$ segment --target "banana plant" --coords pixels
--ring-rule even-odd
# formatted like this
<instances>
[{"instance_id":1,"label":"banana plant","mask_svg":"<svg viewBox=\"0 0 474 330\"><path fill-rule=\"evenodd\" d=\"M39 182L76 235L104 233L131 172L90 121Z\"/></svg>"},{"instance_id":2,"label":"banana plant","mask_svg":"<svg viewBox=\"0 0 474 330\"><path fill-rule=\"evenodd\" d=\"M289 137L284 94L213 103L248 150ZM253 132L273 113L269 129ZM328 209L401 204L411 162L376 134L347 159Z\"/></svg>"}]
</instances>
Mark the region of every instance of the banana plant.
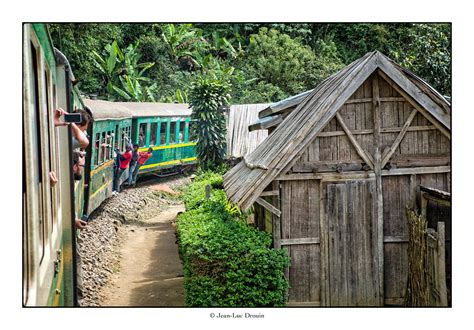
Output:
<instances>
[{"instance_id":1,"label":"banana plant","mask_svg":"<svg viewBox=\"0 0 474 330\"><path fill-rule=\"evenodd\" d=\"M111 44L107 44L102 55L93 50L92 49L93 59L93 63L96 68L103 74L106 85L107 91L110 99L113 94L113 87L115 83L117 83L118 78L122 70L121 69L120 63L124 61L124 56L117 43L115 39Z\"/></svg>"},{"instance_id":2,"label":"banana plant","mask_svg":"<svg viewBox=\"0 0 474 330\"><path fill-rule=\"evenodd\" d=\"M140 55L138 51L139 43L129 45L124 52L121 51L116 41L106 45L103 56L93 51L94 57L94 64L104 76L107 83L108 100L122 99L128 101L135 101L137 102L150 101L154 102L157 91L157 83L151 84L151 80L145 76L146 71L153 67L155 63L149 62L139 63Z\"/></svg>"},{"instance_id":3,"label":"banana plant","mask_svg":"<svg viewBox=\"0 0 474 330\"><path fill-rule=\"evenodd\" d=\"M199 64L196 60L196 56L204 50L207 46L207 42L202 36L202 32L198 29L193 29L192 24L181 24L176 27L174 24L164 24L162 31L162 37L167 46L171 56L176 63L180 63L182 61L186 62L190 68L194 69L199 68Z\"/></svg>"}]
</instances>

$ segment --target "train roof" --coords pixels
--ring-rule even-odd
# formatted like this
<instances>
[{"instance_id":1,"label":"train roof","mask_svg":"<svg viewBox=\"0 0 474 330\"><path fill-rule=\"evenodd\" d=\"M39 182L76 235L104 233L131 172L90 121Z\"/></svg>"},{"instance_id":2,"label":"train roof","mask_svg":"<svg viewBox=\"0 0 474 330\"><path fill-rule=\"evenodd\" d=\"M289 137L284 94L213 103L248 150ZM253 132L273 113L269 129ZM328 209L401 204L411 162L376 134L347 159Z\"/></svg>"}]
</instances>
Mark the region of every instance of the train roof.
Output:
<instances>
[{"instance_id":1,"label":"train roof","mask_svg":"<svg viewBox=\"0 0 474 330\"><path fill-rule=\"evenodd\" d=\"M136 117L167 116L173 116L177 117L182 116L191 116L191 110L188 104L162 103L142 102L116 102L100 100L83 99L85 106L87 106L91 112L95 120L122 119Z\"/></svg>"}]
</instances>

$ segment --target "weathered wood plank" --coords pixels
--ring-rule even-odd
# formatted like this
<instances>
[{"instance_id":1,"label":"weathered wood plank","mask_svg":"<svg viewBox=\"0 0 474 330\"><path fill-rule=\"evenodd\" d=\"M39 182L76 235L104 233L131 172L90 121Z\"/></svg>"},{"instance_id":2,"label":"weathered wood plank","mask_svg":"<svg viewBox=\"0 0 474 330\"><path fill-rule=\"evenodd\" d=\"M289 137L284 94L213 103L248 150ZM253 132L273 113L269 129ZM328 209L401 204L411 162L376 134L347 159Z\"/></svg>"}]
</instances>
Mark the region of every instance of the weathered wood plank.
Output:
<instances>
[{"instance_id":1,"label":"weathered wood plank","mask_svg":"<svg viewBox=\"0 0 474 330\"><path fill-rule=\"evenodd\" d=\"M416 126L411 126L407 128L407 132L430 131L437 130L436 126L432 125L421 125ZM317 135L320 137L343 136L347 134L343 131L325 131L327 132L322 132ZM381 128L380 131L382 133L396 133L401 131L404 127L387 127L385 128ZM373 134L373 129L357 129L350 132L354 135L364 135Z\"/></svg>"},{"instance_id":2,"label":"weathered wood plank","mask_svg":"<svg viewBox=\"0 0 474 330\"><path fill-rule=\"evenodd\" d=\"M374 167L373 161L372 157L363 150L346 125L339 113L336 113L336 117L339 123L345 132L350 141L357 151L357 152L362 159L373 169Z\"/></svg>"},{"instance_id":3,"label":"weathered wood plank","mask_svg":"<svg viewBox=\"0 0 474 330\"><path fill-rule=\"evenodd\" d=\"M404 243L408 242L409 237L406 235L399 235L397 236L384 236L384 238L383 242L386 243Z\"/></svg>"},{"instance_id":4,"label":"weathered wood plank","mask_svg":"<svg viewBox=\"0 0 474 330\"><path fill-rule=\"evenodd\" d=\"M399 168L404 167L428 167L445 166L450 164L451 160L450 155L432 155L402 155L392 158L388 163L391 167L395 167Z\"/></svg>"},{"instance_id":5,"label":"weathered wood plank","mask_svg":"<svg viewBox=\"0 0 474 330\"><path fill-rule=\"evenodd\" d=\"M374 173L370 172L366 172L352 171L353 172L339 173L315 173L293 174L285 174L278 177L278 180L284 181L293 180L339 180L362 179L374 179L375 177ZM381 170L381 176L401 175L424 174L449 173L451 172L451 166L434 166L432 167L408 168L393 168L389 170Z\"/></svg>"},{"instance_id":6,"label":"weathered wood plank","mask_svg":"<svg viewBox=\"0 0 474 330\"><path fill-rule=\"evenodd\" d=\"M446 277L446 269L445 265L446 261L445 252L445 222L438 222L437 227L438 237L437 244L438 268L437 266L438 288L439 295L440 297L439 306L448 306L447 292Z\"/></svg>"},{"instance_id":7,"label":"weathered wood plank","mask_svg":"<svg viewBox=\"0 0 474 330\"><path fill-rule=\"evenodd\" d=\"M374 145L375 149L373 166L375 177L375 211L376 237L375 241L377 248L377 261L377 273L375 277L377 281L378 288L377 292L378 294L377 299L380 305L383 305L384 289L384 271L383 267L384 263L383 244L383 200L382 179L381 175L382 169L382 163L380 146L381 144L381 135L380 130L382 126L381 117L379 86L379 80L377 72L372 79L373 106L374 116Z\"/></svg>"},{"instance_id":8,"label":"weathered wood plank","mask_svg":"<svg viewBox=\"0 0 474 330\"><path fill-rule=\"evenodd\" d=\"M257 198L256 202L265 208L272 213L279 217L280 217L281 213L281 211L263 199L264 198L258 197L260 198Z\"/></svg>"},{"instance_id":9,"label":"weathered wood plank","mask_svg":"<svg viewBox=\"0 0 474 330\"><path fill-rule=\"evenodd\" d=\"M329 260L328 245L328 228L326 211L327 197L327 191L326 186L328 186L321 181L319 183L320 199L319 203L320 219L320 237L321 241L320 248L321 257L320 258L321 262L320 279L321 301L322 306L330 306L329 295L329 283L328 264Z\"/></svg>"},{"instance_id":10,"label":"weathered wood plank","mask_svg":"<svg viewBox=\"0 0 474 330\"><path fill-rule=\"evenodd\" d=\"M281 241L281 245L296 245L315 244L320 244L320 238L318 237L312 237L308 238L298 238L282 239Z\"/></svg>"},{"instance_id":11,"label":"weathered wood plank","mask_svg":"<svg viewBox=\"0 0 474 330\"><path fill-rule=\"evenodd\" d=\"M406 132L408 128L411 124L413 119L417 113L417 109L414 109L411 113L408 119L405 123L402 129L390 148L384 152L384 155L382 156L381 167L382 168L384 167L397 148L404 137Z\"/></svg>"},{"instance_id":12,"label":"weathered wood plank","mask_svg":"<svg viewBox=\"0 0 474 330\"><path fill-rule=\"evenodd\" d=\"M296 164L292 169L292 173L301 173L324 172L339 172L356 171L360 171L364 169L364 163L360 162L332 162L334 161L329 162L305 162Z\"/></svg>"},{"instance_id":13,"label":"weathered wood plank","mask_svg":"<svg viewBox=\"0 0 474 330\"><path fill-rule=\"evenodd\" d=\"M279 190L273 190L269 191L265 191L260 194L260 197L271 196L278 196L279 194Z\"/></svg>"}]
</instances>

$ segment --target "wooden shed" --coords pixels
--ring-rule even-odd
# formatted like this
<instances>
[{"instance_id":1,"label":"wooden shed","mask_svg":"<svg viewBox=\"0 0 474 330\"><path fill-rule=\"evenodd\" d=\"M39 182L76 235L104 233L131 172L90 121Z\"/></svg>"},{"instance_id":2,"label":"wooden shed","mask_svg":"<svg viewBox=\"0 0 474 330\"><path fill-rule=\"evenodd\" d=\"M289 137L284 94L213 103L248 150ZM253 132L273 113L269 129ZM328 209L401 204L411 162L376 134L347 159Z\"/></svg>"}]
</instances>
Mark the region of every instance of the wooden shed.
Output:
<instances>
[{"instance_id":1,"label":"wooden shed","mask_svg":"<svg viewBox=\"0 0 474 330\"><path fill-rule=\"evenodd\" d=\"M289 304L324 306L375 306L403 304L407 285L407 257L408 233L405 206L415 203L417 188L420 184L445 191L451 191L450 142L450 105L443 96L411 72L401 67L376 50L367 54L328 78L294 104L266 109L260 117L284 115L283 119L262 143L224 176L224 186L230 201L246 210L254 206L257 227L273 232L274 248L287 248L292 260L286 275L290 282Z\"/></svg>"}]
</instances>

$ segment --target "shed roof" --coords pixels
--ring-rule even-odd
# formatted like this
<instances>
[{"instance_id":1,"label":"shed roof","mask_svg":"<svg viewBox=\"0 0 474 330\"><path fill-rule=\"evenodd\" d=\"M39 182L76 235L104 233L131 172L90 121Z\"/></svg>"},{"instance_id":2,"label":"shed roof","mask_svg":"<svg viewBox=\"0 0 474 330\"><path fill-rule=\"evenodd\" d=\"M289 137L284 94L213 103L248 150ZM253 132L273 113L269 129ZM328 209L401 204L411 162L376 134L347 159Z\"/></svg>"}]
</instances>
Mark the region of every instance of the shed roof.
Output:
<instances>
[{"instance_id":1,"label":"shed roof","mask_svg":"<svg viewBox=\"0 0 474 330\"><path fill-rule=\"evenodd\" d=\"M113 102L109 101L84 99L84 103L91 111L94 117L94 120L119 119L137 117L162 116L174 116L178 117L183 116L191 116L191 110L188 104L162 103L142 102Z\"/></svg>"},{"instance_id":2,"label":"shed roof","mask_svg":"<svg viewBox=\"0 0 474 330\"><path fill-rule=\"evenodd\" d=\"M305 146L313 140L332 118L337 111L366 79L377 69L384 73L391 79L407 94L446 128L450 131L450 105L444 98L425 82L409 71L400 67L380 52L374 51L353 62L325 80L310 93L303 98L295 109L283 121L267 139L224 176L224 186L230 201L238 205L245 210L251 206L268 184L272 182L286 167L304 151Z\"/></svg>"}]
</instances>

